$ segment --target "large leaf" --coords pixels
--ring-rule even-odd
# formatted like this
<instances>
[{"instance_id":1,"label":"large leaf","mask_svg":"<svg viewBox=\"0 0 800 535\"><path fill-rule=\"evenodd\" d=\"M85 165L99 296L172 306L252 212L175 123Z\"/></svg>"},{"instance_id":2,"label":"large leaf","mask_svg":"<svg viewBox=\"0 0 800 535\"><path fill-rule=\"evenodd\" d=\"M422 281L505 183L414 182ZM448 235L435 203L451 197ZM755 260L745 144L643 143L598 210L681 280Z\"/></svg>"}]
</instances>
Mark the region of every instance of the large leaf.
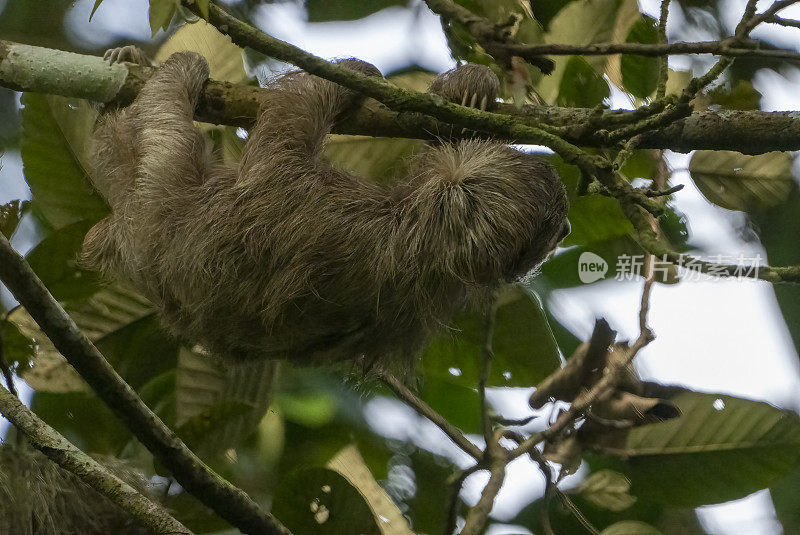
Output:
<instances>
[{"instance_id":1,"label":"large leaf","mask_svg":"<svg viewBox=\"0 0 800 535\"><path fill-rule=\"evenodd\" d=\"M386 492L377 482L365 463L357 447L352 444L338 452L325 466L344 476L350 484L354 486L364 498L379 526L380 532L384 535L414 535L409 528L403 514Z\"/></svg>"},{"instance_id":2,"label":"large leaf","mask_svg":"<svg viewBox=\"0 0 800 535\"><path fill-rule=\"evenodd\" d=\"M643 99L650 96L655 90L658 82L659 64L660 58L623 54L621 58L621 71L623 88L635 96ZM627 43L635 43L654 44L658 42L657 22L649 16L643 16L631 28L626 39Z\"/></svg>"},{"instance_id":3,"label":"large leaf","mask_svg":"<svg viewBox=\"0 0 800 535\"><path fill-rule=\"evenodd\" d=\"M632 231L632 225L623 213L618 203L615 199L597 194L581 196L577 196L576 192L579 179L579 172L577 168L567 164L558 155L554 155L549 158L550 163L555 167L566 187L570 204L568 217L571 225L570 235L565 239L564 244L569 245L590 244L596 242L600 242L627 235Z\"/></svg>"},{"instance_id":4,"label":"large leaf","mask_svg":"<svg viewBox=\"0 0 800 535\"><path fill-rule=\"evenodd\" d=\"M539 300L521 286L513 285L507 287L499 299L492 342L494 355L490 386L517 386L528 387L536 384L560 365L559 353ZM475 388L478 381L481 356L485 344L486 330L483 317L475 311L465 311L456 318L453 329L437 338L424 353L423 362L427 376L442 378L469 388Z\"/></svg>"},{"instance_id":5,"label":"large leaf","mask_svg":"<svg viewBox=\"0 0 800 535\"><path fill-rule=\"evenodd\" d=\"M175 395L176 403L176 424L185 429L185 436L197 441L203 452L212 453L235 447L244 439L254 432L258 423L267 411L273 394L273 387L279 363L271 361L255 361L240 363L221 362L196 349L181 348L179 353Z\"/></svg>"},{"instance_id":6,"label":"large leaf","mask_svg":"<svg viewBox=\"0 0 800 535\"><path fill-rule=\"evenodd\" d=\"M555 44L567 44L582 45L612 41L615 35L616 27L621 23L628 27L628 22L621 20L627 18L625 14L630 10L635 10L638 16L638 8L634 0L576 0L563 7L550 22L548 31L545 35L545 42ZM552 57L555 62L555 69L550 75L542 78L537 87L539 94L548 102L554 102L560 90L563 75L570 60L568 56ZM603 73L606 65L606 58L598 56L584 58L598 72Z\"/></svg>"},{"instance_id":7,"label":"large leaf","mask_svg":"<svg viewBox=\"0 0 800 535\"><path fill-rule=\"evenodd\" d=\"M765 403L724 395L706 394L680 389L669 398L681 411L682 416L664 422L626 430L618 430L593 438L593 445L601 451L626 458L627 471L632 483L632 492L666 504L681 506L696 506L727 501L740 498L767 486L794 466L800 453L800 418L795 414Z\"/></svg>"},{"instance_id":8,"label":"large leaf","mask_svg":"<svg viewBox=\"0 0 800 535\"><path fill-rule=\"evenodd\" d=\"M356 488L350 484L344 476L330 469L318 468L310 468L299 472L281 483L278 489L272 511L294 533L326 535L356 534L363 535L380 535L381 531L366 501Z\"/></svg>"},{"instance_id":9,"label":"large leaf","mask_svg":"<svg viewBox=\"0 0 800 535\"><path fill-rule=\"evenodd\" d=\"M90 296L99 290L100 284L98 273L82 269L77 264L77 256L81 248L85 234L94 222L82 220L68 225L54 231L38 244L26 257L30 265L54 297L59 301L78 299Z\"/></svg>"},{"instance_id":10,"label":"large leaf","mask_svg":"<svg viewBox=\"0 0 800 535\"><path fill-rule=\"evenodd\" d=\"M762 243L766 250L770 265L791 265L800 264L800 220L797 216L800 212L800 187L794 184L785 202L777 206L761 211L753 212L749 214L757 229ZM780 284L773 287L785 321L786 327L791 335L796 348L800 348L800 285Z\"/></svg>"},{"instance_id":11,"label":"large leaf","mask_svg":"<svg viewBox=\"0 0 800 535\"><path fill-rule=\"evenodd\" d=\"M780 204L786 200L793 184L791 169L793 160L787 152L772 152L755 156L748 156L734 151L696 151L692 157L689 167L693 180L702 193L710 202L731 210L744 210L763 209Z\"/></svg>"},{"instance_id":12,"label":"large leaf","mask_svg":"<svg viewBox=\"0 0 800 535\"><path fill-rule=\"evenodd\" d=\"M571 56L566 65L561 79L558 96L555 103L559 106L574 107L594 107L602 103L605 98L609 96L610 91L606 80L581 56Z\"/></svg>"},{"instance_id":13,"label":"large leaf","mask_svg":"<svg viewBox=\"0 0 800 535\"><path fill-rule=\"evenodd\" d=\"M97 221L109 211L106 203L94 189L90 180L87 145L96 115L86 102L60 97L25 93L22 100L24 107L22 112L23 134L21 152L26 180L32 192L34 203L44 219L54 227L58 228L80 220Z\"/></svg>"},{"instance_id":14,"label":"large leaf","mask_svg":"<svg viewBox=\"0 0 800 535\"><path fill-rule=\"evenodd\" d=\"M137 320L153 314L151 305L135 292L118 286L107 287L87 299L67 304L66 310L85 334L103 350L103 342ZM55 392L67 392L85 389L84 385L72 368L55 348L24 308L18 307L10 314L9 319L27 339L32 340L35 351L32 368L24 373L23 377L34 389ZM166 363L165 355L152 351L150 347L133 344L134 340L130 339L125 342L118 342L117 347L122 348L119 355L110 354L106 355L117 367L122 362L136 359L122 352L138 349L157 362ZM22 360L22 356L15 353L9 353L9 360ZM141 331L136 331L136 341L147 340L142 337Z\"/></svg>"},{"instance_id":15,"label":"large leaf","mask_svg":"<svg viewBox=\"0 0 800 535\"><path fill-rule=\"evenodd\" d=\"M209 66L211 78L237 83L247 79L243 61L242 49L232 43L230 39L222 34L215 28L201 19L192 24L187 24L178 29L158 50L155 56L155 60L160 63L167 59L173 53L187 50L199 53L205 58Z\"/></svg>"}]
</instances>

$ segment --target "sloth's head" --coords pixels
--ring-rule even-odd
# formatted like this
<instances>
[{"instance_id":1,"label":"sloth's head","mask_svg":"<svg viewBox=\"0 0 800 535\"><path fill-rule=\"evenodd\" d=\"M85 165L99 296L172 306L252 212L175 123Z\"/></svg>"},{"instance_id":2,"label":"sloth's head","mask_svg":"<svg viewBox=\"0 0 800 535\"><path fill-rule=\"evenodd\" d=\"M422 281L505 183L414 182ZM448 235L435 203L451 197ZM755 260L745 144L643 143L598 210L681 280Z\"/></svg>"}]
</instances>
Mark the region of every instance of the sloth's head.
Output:
<instances>
[{"instance_id":1,"label":"sloth's head","mask_svg":"<svg viewBox=\"0 0 800 535\"><path fill-rule=\"evenodd\" d=\"M554 169L540 157L516 151L521 164L516 167L519 171L510 175L510 180L516 180L520 185L520 196L529 200L521 205L527 208L528 225L524 226L526 232L521 233L521 243L509 259L504 274L505 280L513 280L526 274L547 259L571 230L570 224L567 218L568 204L565 188Z\"/></svg>"}]
</instances>

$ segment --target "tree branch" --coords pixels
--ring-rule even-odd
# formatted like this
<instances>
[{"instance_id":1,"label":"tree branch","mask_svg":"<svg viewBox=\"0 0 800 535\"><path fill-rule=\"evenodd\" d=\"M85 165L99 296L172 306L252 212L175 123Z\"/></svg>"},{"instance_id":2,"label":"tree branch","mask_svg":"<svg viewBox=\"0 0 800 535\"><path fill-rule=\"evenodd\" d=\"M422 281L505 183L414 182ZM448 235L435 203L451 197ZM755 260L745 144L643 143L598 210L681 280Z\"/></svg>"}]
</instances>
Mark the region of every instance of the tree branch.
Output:
<instances>
[{"instance_id":1,"label":"tree branch","mask_svg":"<svg viewBox=\"0 0 800 535\"><path fill-rule=\"evenodd\" d=\"M759 43L754 41L748 41L735 48L731 47L729 41L716 41L684 42L651 44L639 43L602 43L582 45L552 44L528 45L501 45L511 54L517 55L530 54L553 55L578 55L589 56L626 54L653 57L673 55L708 54L735 57L746 57L775 58L795 61L800 60L800 53L795 50L787 49L761 48Z\"/></svg>"},{"instance_id":2,"label":"tree branch","mask_svg":"<svg viewBox=\"0 0 800 535\"><path fill-rule=\"evenodd\" d=\"M374 366L373 370L381 381L401 399L418 413L428 419L438 427L461 449L480 463L484 456L483 451L477 446L468 440L460 430L448 421L409 389L395 376L378 366Z\"/></svg>"},{"instance_id":3,"label":"tree branch","mask_svg":"<svg viewBox=\"0 0 800 535\"><path fill-rule=\"evenodd\" d=\"M39 279L28 264L11 246L6 238L0 234L0 279L33 318L59 351L106 404L160 462L172 471L177 481L188 491L221 517L245 533L251 534L290 535L289 531L275 518L261 510L256 503L242 491L211 470L148 408L135 392L116 372L92 343L80 330Z\"/></svg>"},{"instance_id":4,"label":"tree branch","mask_svg":"<svg viewBox=\"0 0 800 535\"><path fill-rule=\"evenodd\" d=\"M109 65L102 58L19 44L0 40L0 85L14 90L54 94L125 106L132 102L146 80L156 71L152 68L126 64ZM666 128L642 133L638 147L688 152L695 149L716 150L734 150L747 154L758 154L776 150L800 150L800 116L795 112L729 111L703 111L677 121ZM545 124L560 130L563 138L574 145L601 148L610 146L599 132L630 123L640 114L636 111L600 111L588 108L570 108L526 105L519 109L511 105L501 104L498 111L526 124ZM430 140L461 138L461 129L426 115L394 112L372 101L335 126L334 133L383 137L398 137ZM257 115L260 101L270 90L255 87L212 80L207 84L196 113L196 119L211 123L251 127ZM507 137L493 131L493 137L517 143L538 143L537 139L522 135Z\"/></svg>"},{"instance_id":5,"label":"tree branch","mask_svg":"<svg viewBox=\"0 0 800 535\"><path fill-rule=\"evenodd\" d=\"M141 494L128 484L109 472L98 462L75 446L55 430L40 419L24 405L7 389L0 385L0 412L21 432L27 437L31 444L64 469L78 476L81 480L115 504L139 523L155 534L164 535L174 535L179 534L192 535L191 531L174 518L162 507Z\"/></svg>"}]
</instances>

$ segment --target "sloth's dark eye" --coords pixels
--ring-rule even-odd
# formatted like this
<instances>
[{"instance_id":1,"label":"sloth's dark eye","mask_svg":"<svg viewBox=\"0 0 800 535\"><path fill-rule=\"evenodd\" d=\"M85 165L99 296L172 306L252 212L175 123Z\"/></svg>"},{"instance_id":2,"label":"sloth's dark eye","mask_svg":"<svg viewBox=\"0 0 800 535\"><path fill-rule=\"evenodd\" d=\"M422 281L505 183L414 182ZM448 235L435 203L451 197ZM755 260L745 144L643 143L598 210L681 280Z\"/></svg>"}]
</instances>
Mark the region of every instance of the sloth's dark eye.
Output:
<instances>
[{"instance_id":1,"label":"sloth's dark eye","mask_svg":"<svg viewBox=\"0 0 800 535\"><path fill-rule=\"evenodd\" d=\"M569 234L571 230L571 226L568 220L565 220L562 226L560 233L558 237L558 242L560 242L569 235Z\"/></svg>"}]
</instances>

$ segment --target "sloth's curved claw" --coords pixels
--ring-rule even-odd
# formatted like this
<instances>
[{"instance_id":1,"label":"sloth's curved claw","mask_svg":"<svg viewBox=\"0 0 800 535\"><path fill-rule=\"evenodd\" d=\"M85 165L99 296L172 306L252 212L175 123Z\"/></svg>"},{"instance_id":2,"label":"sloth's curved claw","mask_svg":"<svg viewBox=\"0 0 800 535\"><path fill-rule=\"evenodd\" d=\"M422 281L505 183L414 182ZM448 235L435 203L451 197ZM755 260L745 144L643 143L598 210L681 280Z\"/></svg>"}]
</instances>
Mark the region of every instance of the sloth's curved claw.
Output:
<instances>
[{"instance_id":1,"label":"sloth's curved claw","mask_svg":"<svg viewBox=\"0 0 800 535\"><path fill-rule=\"evenodd\" d=\"M126 45L128 46L119 47L106 50L104 54L103 59L107 61L111 64L127 62L137 64L141 66L152 66L152 64L142 50L134 45Z\"/></svg>"},{"instance_id":2,"label":"sloth's curved claw","mask_svg":"<svg viewBox=\"0 0 800 535\"><path fill-rule=\"evenodd\" d=\"M480 103L479 108L481 111L485 111L488 103L488 96L484 95L481 99Z\"/></svg>"}]
</instances>

